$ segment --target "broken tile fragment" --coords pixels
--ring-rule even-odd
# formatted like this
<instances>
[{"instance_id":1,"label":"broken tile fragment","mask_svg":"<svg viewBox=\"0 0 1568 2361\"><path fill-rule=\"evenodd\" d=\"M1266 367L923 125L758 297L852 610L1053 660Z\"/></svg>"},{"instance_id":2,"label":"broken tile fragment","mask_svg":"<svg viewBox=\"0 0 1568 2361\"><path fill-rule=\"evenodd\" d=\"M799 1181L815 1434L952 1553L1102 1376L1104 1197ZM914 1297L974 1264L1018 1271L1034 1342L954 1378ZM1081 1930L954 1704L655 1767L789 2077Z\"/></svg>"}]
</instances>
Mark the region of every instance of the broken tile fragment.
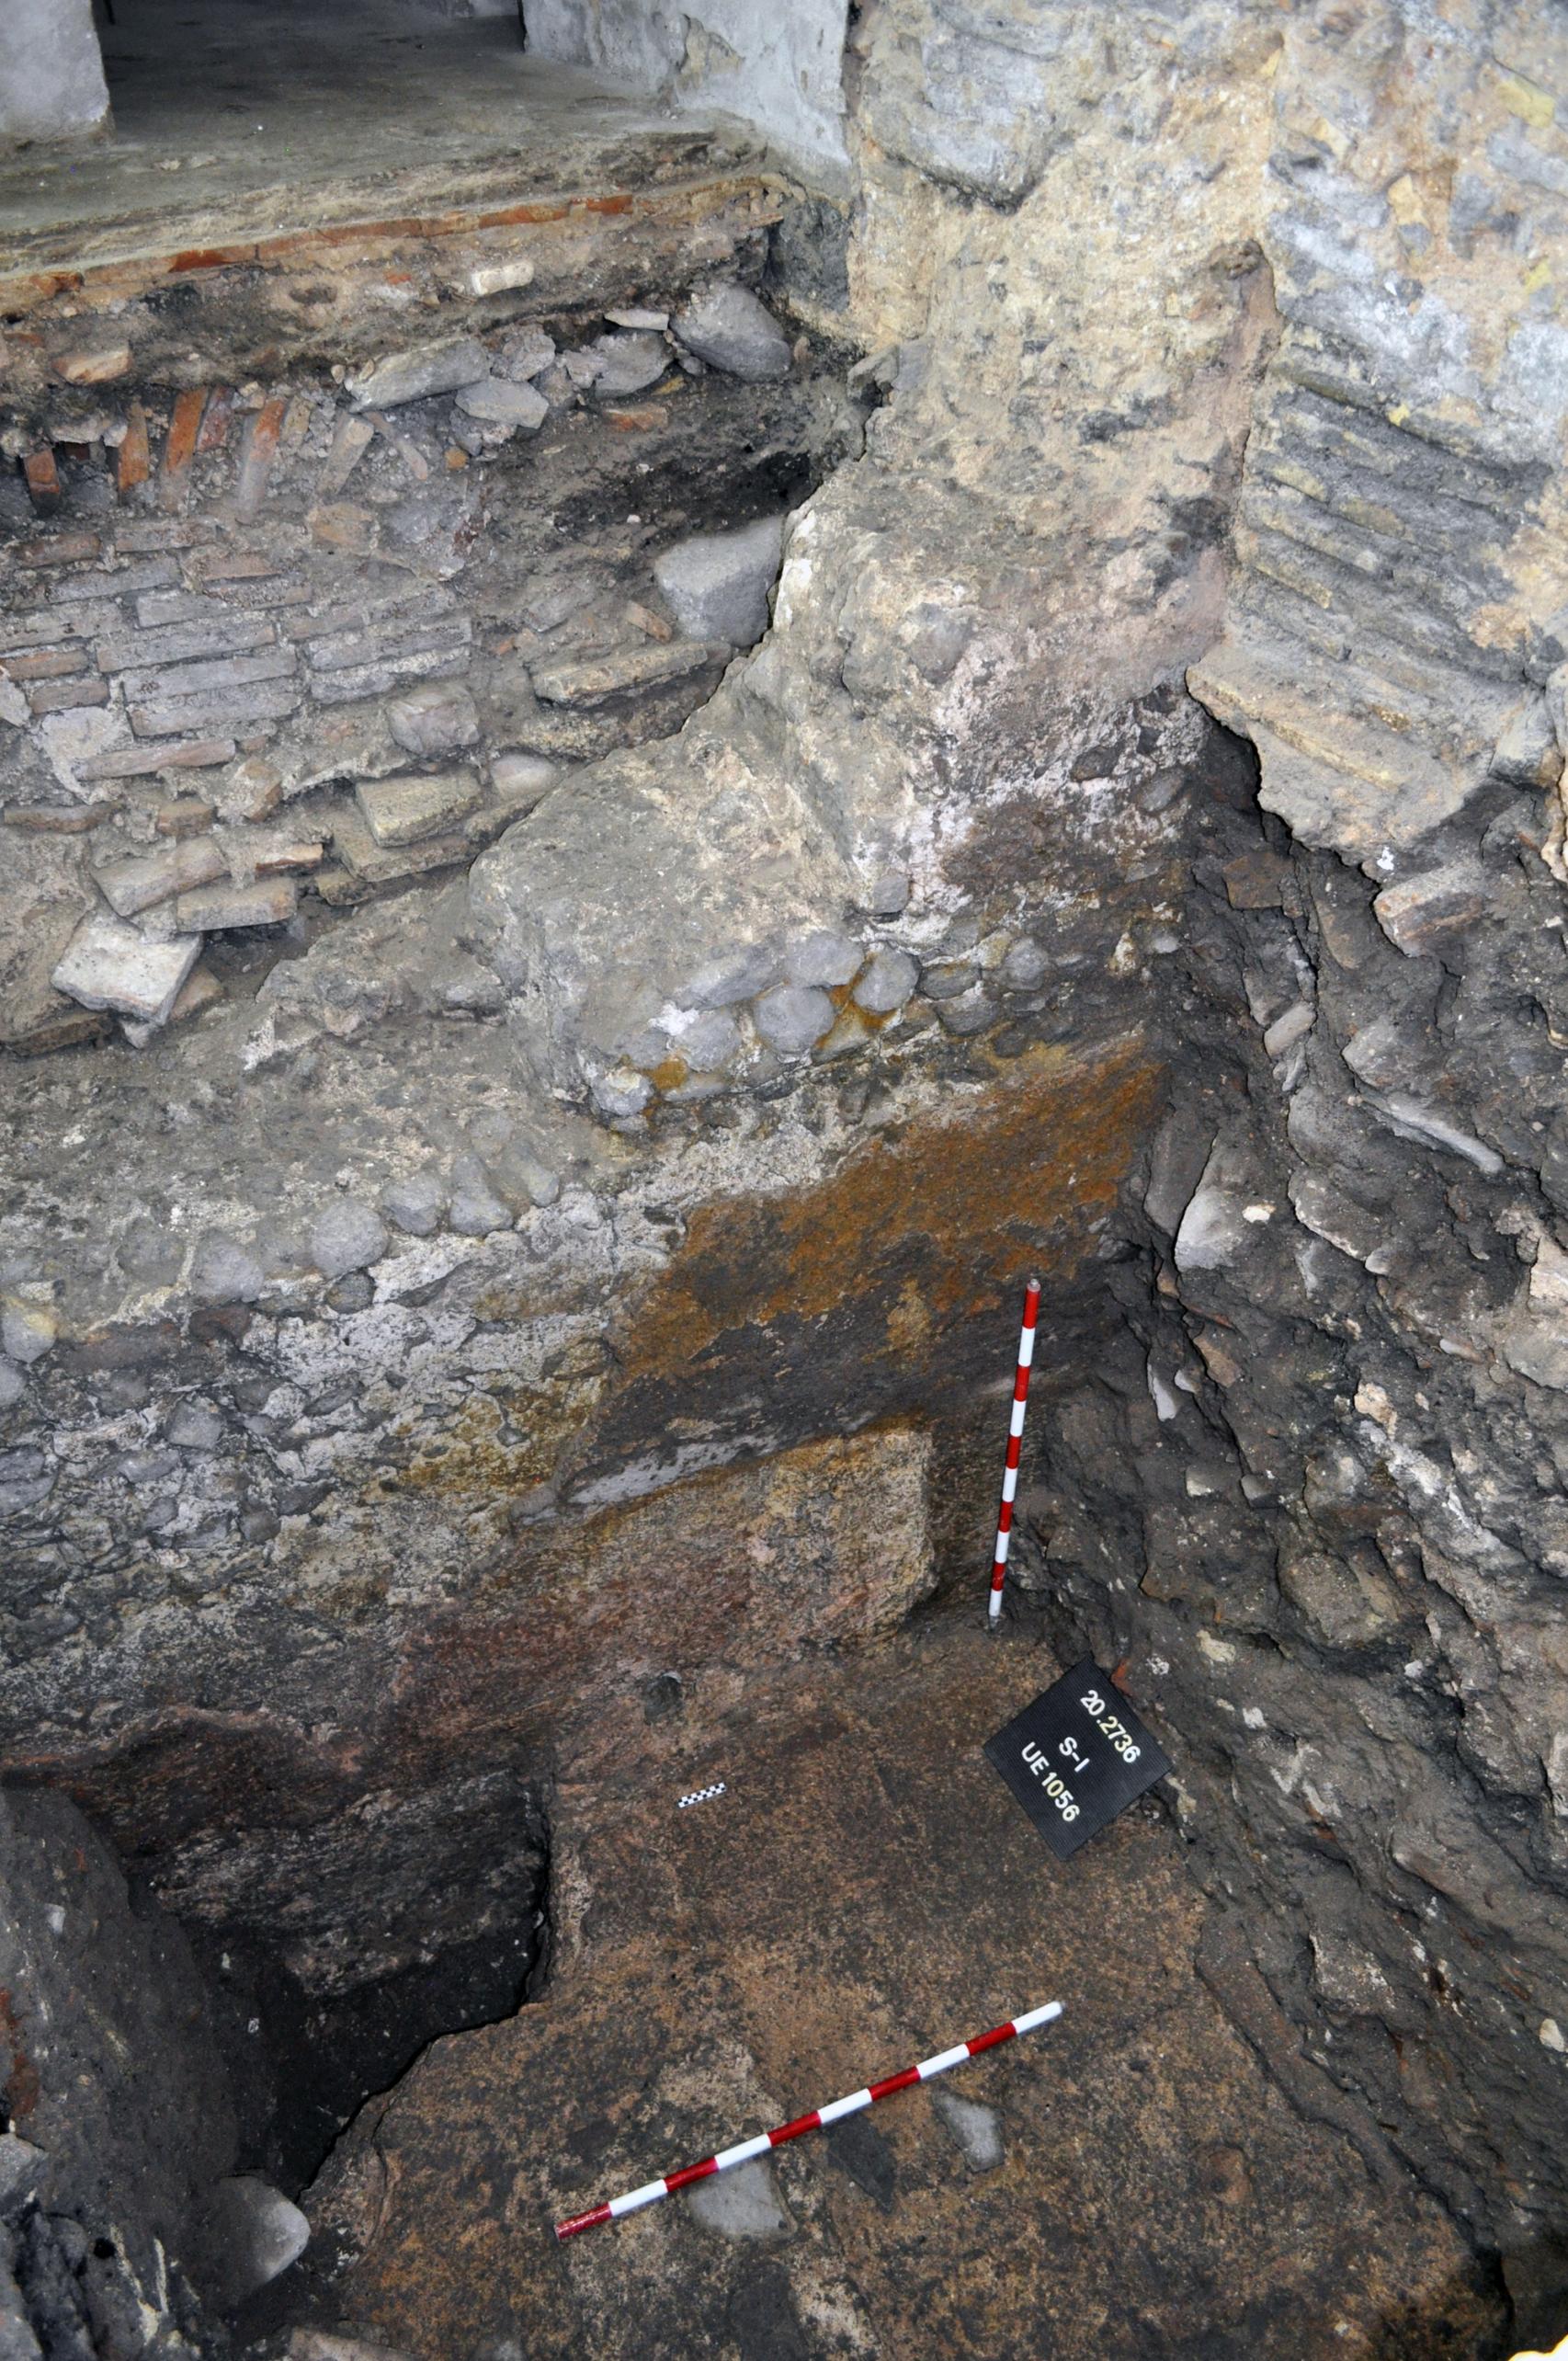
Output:
<instances>
[{"instance_id":1,"label":"broken tile fragment","mask_svg":"<svg viewBox=\"0 0 1568 2361\"><path fill-rule=\"evenodd\" d=\"M107 863L94 873L95 882L119 917L127 918L228 873L222 850L209 839L180 840L145 855L130 855Z\"/></svg>"},{"instance_id":2,"label":"broken tile fragment","mask_svg":"<svg viewBox=\"0 0 1568 2361\"><path fill-rule=\"evenodd\" d=\"M462 833L445 833L395 848L381 848L358 812L351 808L335 816L333 842L338 860L367 887L381 887L471 860L474 850ZM312 883L324 900L357 899L362 896L347 892L329 871L319 872Z\"/></svg>"},{"instance_id":3,"label":"broken tile fragment","mask_svg":"<svg viewBox=\"0 0 1568 2361\"><path fill-rule=\"evenodd\" d=\"M284 924L293 917L297 902L297 886L291 879L281 877L257 881L249 886L228 884L210 886L179 895L175 906L176 923L182 930L199 932Z\"/></svg>"},{"instance_id":4,"label":"broken tile fragment","mask_svg":"<svg viewBox=\"0 0 1568 2361\"><path fill-rule=\"evenodd\" d=\"M213 806L202 799L192 797L173 800L157 805L154 815L154 828L160 836L180 839L205 833L211 828L213 818Z\"/></svg>"},{"instance_id":5,"label":"broken tile fragment","mask_svg":"<svg viewBox=\"0 0 1568 2361\"><path fill-rule=\"evenodd\" d=\"M535 696L547 703L590 707L610 697L654 686L687 675L733 653L730 646L716 647L701 642L683 642L668 644L641 644L613 651L609 655L584 661L545 665L533 669L531 677Z\"/></svg>"},{"instance_id":6,"label":"broken tile fragment","mask_svg":"<svg viewBox=\"0 0 1568 2361\"><path fill-rule=\"evenodd\" d=\"M165 1021L201 948L200 936L176 937L163 942L149 941L140 930L101 912L84 919L50 978L55 990L89 1009L109 1009L157 1026Z\"/></svg>"}]
</instances>

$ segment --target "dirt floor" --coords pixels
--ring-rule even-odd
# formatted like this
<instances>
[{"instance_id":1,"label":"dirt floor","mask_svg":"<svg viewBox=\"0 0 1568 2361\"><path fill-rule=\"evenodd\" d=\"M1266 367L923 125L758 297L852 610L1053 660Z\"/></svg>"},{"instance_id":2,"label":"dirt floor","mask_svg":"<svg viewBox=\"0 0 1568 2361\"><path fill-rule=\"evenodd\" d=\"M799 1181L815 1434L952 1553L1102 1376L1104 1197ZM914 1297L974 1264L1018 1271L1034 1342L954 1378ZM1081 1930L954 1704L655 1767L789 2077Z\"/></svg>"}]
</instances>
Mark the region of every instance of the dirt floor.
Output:
<instances>
[{"instance_id":1,"label":"dirt floor","mask_svg":"<svg viewBox=\"0 0 1568 2361\"><path fill-rule=\"evenodd\" d=\"M608 94L586 74L525 55L514 18L446 19L401 0L117 0L115 24L99 23L114 124L107 138L20 151L0 162L0 255L26 258L36 236L69 234L87 260L112 231L138 221L185 245L312 226L405 200L414 207L463 201L476 177L496 177L510 189L570 184L581 166L576 151L591 147L599 171L617 140L669 121L649 101Z\"/></svg>"},{"instance_id":2,"label":"dirt floor","mask_svg":"<svg viewBox=\"0 0 1568 2361\"><path fill-rule=\"evenodd\" d=\"M1207 1916L1162 1807L1147 1797L1063 1868L980 1755L983 1742L1058 1672L1049 1655L1019 1632L992 1643L970 1615L939 1617L881 1649L817 1659L699 1740L700 1696L635 1735L605 1728L563 1772L554 1805L555 1964L543 1999L507 2022L437 2043L393 2093L366 2108L308 2200L345 2267L317 2287L318 2312L432 2361L515 2354L616 2361L706 2354L750 2361L931 2354L1061 2361L1306 2361L1501 2352L1499 2308L1454 2226L1368 2133L1329 2129L1340 2094L1311 2067L1293 2105L1196 1971ZM1053 1997L1065 2004L1061 2023L736 2174L559 2246L553 2221ZM722 1779L724 1795L683 1810L678 1796ZM1264 2037L1298 2053L1282 2019Z\"/></svg>"}]
</instances>

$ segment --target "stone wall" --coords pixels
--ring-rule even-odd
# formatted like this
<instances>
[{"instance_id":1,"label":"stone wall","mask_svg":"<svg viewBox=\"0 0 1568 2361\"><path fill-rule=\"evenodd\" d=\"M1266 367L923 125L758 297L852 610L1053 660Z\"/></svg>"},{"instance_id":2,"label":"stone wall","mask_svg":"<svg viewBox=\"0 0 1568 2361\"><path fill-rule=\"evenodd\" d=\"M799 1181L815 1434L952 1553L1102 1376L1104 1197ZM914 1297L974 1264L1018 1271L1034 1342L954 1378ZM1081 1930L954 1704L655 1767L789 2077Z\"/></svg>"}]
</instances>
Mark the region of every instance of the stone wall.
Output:
<instances>
[{"instance_id":1,"label":"stone wall","mask_svg":"<svg viewBox=\"0 0 1568 2361\"><path fill-rule=\"evenodd\" d=\"M0 145L80 136L100 130L108 120L108 101L90 0L8 0L4 50L0 51Z\"/></svg>"}]
</instances>

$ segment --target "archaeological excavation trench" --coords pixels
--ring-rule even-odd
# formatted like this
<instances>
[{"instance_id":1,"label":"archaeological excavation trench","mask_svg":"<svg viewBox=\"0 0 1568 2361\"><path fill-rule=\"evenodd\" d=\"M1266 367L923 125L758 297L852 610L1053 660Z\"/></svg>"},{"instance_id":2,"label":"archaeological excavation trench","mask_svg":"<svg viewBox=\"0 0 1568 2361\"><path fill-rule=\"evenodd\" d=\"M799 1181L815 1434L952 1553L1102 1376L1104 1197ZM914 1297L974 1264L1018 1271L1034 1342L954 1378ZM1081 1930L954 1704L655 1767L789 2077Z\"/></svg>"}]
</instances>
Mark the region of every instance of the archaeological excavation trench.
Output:
<instances>
[{"instance_id":1,"label":"archaeological excavation trench","mask_svg":"<svg viewBox=\"0 0 1568 2361\"><path fill-rule=\"evenodd\" d=\"M1568 31L1533 0L597 0L512 7L10 0L0 86L0 2361L624 2361L969 2355L993 2361L1489 2361L1568 2336L1568 870L1562 779L1568 745ZM1063 1864L985 1761L984 1741L1090 1656L1175 1768ZM551 2224L1051 1999L1062 2019L944 2078L567 2245ZM1005 1616L989 1637L984 1601L1023 1282L1043 1288Z\"/></svg>"}]
</instances>

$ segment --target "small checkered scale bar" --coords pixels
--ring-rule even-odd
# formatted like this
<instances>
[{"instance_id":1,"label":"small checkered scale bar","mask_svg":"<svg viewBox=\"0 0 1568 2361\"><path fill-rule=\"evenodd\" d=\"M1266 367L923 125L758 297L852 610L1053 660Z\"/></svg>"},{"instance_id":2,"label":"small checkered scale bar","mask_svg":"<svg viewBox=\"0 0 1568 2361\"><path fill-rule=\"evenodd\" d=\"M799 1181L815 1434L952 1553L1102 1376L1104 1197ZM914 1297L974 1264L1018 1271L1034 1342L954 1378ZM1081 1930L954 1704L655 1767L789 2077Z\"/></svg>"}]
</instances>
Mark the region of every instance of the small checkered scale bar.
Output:
<instances>
[{"instance_id":1,"label":"small checkered scale bar","mask_svg":"<svg viewBox=\"0 0 1568 2361\"><path fill-rule=\"evenodd\" d=\"M1031 1278L1027 1284L1021 1333L989 1599L988 1621L994 1627L1000 1615L1010 1543L1024 1426L1040 1295L1040 1282Z\"/></svg>"},{"instance_id":2,"label":"small checkered scale bar","mask_svg":"<svg viewBox=\"0 0 1568 2361\"><path fill-rule=\"evenodd\" d=\"M994 2029L771 2130L760 2134L555 2225L555 2235L559 2241L653 2204L684 2186L755 2160L778 2147L870 2106L912 2085L929 2081L970 2059L1051 2022L1062 2014L1062 2003L1053 2002L1027 2013Z\"/></svg>"}]
</instances>

